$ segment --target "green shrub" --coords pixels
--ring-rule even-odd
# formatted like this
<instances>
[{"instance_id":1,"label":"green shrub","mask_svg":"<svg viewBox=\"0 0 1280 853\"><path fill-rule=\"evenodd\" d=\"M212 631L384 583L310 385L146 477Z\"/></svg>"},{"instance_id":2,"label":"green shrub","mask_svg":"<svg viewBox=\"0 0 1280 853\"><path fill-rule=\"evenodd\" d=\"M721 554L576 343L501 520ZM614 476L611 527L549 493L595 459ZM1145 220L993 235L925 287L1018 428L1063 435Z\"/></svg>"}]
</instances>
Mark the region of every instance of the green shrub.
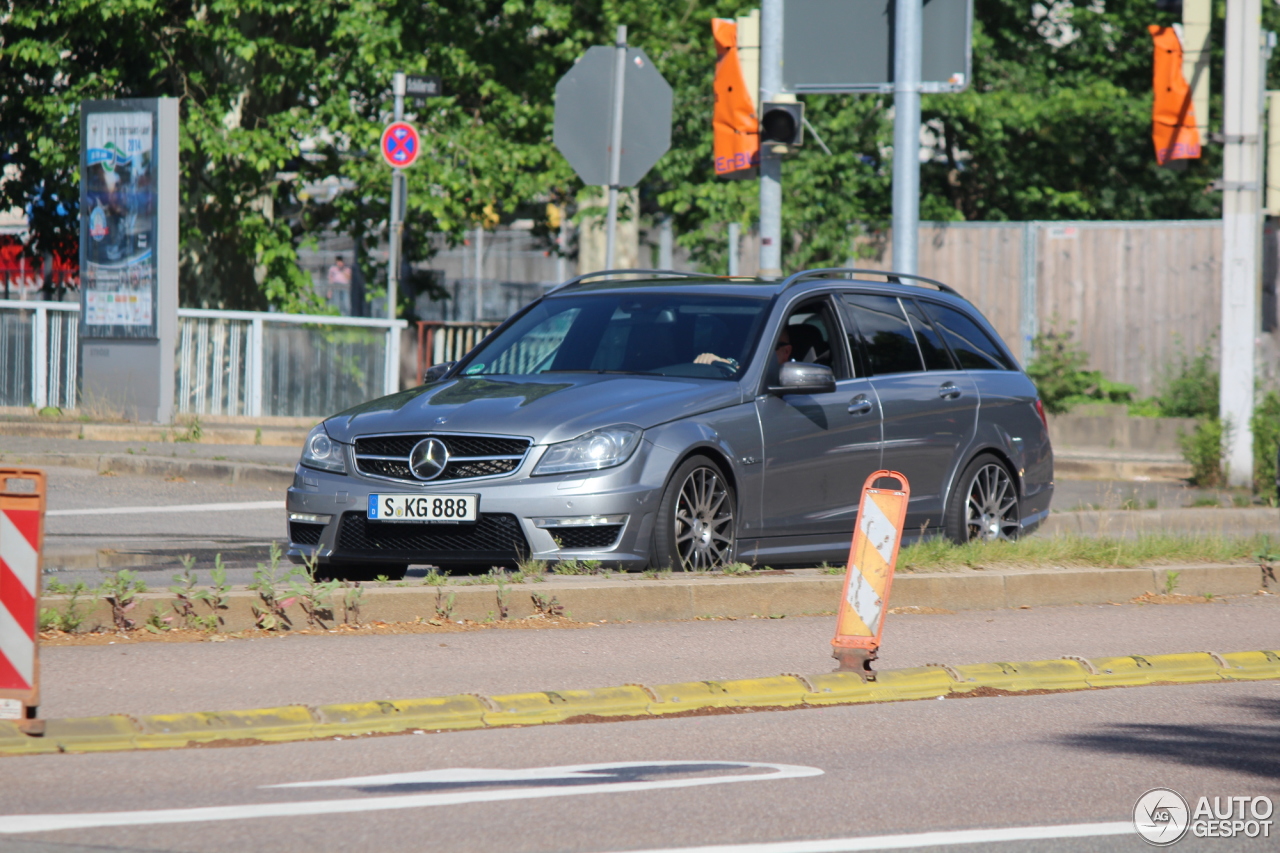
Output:
<instances>
[{"instance_id":1,"label":"green shrub","mask_svg":"<svg viewBox=\"0 0 1280 853\"><path fill-rule=\"evenodd\" d=\"M1182 352L1176 363L1166 371L1155 399L1161 417L1217 418L1219 411L1219 373L1213 361L1210 351L1210 345L1206 344L1199 352L1191 355Z\"/></svg>"},{"instance_id":2,"label":"green shrub","mask_svg":"<svg viewBox=\"0 0 1280 853\"><path fill-rule=\"evenodd\" d=\"M1255 409L1251 422L1253 437L1254 469L1254 493L1273 496L1275 492L1277 453L1280 449L1280 394L1273 390L1266 393Z\"/></svg>"},{"instance_id":3,"label":"green shrub","mask_svg":"<svg viewBox=\"0 0 1280 853\"><path fill-rule=\"evenodd\" d=\"M1096 401L1127 403L1133 400L1134 387L1108 380L1097 370L1085 370L1089 357L1072 339L1072 333L1052 330L1037 334L1034 340L1035 357L1025 368L1035 384L1045 409L1050 413L1061 415L1080 403Z\"/></svg>"},{"instance_id":4,"label":"green shrub","mask_svg":"<svg viewBox=\"0 0 1280 853\"><path fill-rule=\"evenodd\" d=\"M1191 465L1193 470L1192 479L1194 486L1216 487L1224 483L1223 461L1230 434L1229 424L1225 424L1215 416L1201 419L1190 434L1179 433L1178 439L1185 460Z\"/></svg>"}]
</instances>

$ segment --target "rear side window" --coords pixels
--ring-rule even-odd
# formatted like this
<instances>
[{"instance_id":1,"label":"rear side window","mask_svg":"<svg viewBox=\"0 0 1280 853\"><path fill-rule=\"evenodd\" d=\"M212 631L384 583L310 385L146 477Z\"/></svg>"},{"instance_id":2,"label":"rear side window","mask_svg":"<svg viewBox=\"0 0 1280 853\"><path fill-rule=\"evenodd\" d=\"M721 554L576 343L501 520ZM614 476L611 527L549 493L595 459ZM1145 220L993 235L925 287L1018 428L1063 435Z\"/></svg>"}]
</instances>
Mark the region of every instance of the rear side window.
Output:
<instances>
[{"instance_id":1,"label":"rear side window","mask_svg":"<svg viewBox=\"0 0 1280 853\"><path fill-rule=\"evenodd\" d=\"M867 354L872 375L923 371L923 364L913 331L897 298L864 294L844 294L844 301Z\"/></svg>"},{"instance_id":2,"label":"rear side window","mask_svg":"<svg viewBox=\"0 0 1280 853\"><path fill-rule=\"evenodd\" d=\"M946 339L961 366L966 369L987 370L1016 370L1017 368L986 332L971 319L958 310L931 302L924 302L925 309L933 319L936 327Z\"/></svg>"},{"instance_id":3,"label":"rear side window","mask_svg":"<svg viewBox=\"0 0 1280 853\"><path fill-rule=\"evenodd\" d=\"M913 299L903 299L902 303L907 313L927 370L951 370L955 369L948 351L939 334Z\"/></svg>"}]
</instances>

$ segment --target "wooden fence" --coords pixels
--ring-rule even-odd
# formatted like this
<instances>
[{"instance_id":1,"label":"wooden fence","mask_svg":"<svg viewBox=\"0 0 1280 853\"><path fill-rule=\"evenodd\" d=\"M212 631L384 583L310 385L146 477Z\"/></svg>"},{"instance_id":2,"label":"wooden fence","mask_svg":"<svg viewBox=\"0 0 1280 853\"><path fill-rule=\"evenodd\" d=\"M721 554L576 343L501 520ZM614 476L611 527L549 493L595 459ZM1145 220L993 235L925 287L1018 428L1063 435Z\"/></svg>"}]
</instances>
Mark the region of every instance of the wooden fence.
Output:
<instances>
[{"instance_id":1,"label":"wooden fence","mask_svg":"<svg viewBox=\"0 0 1280 853\"><path fill-rule=\"evenodd\" d=\"M1222 235L1220 220L1112 222L920 223L919 273L949 283L978 306L1026 363L1032 354L1031 341L1039 330L1069 331L1091 357L1090 368L1101 369L1107 378L1136 386L1140 395L1154 394L1166 369L1185 353L1190 354L1208 345L1216 358L1220 320ZM1264 243L1263 330L1258 339L1259 378L1273 388L1278 381L1275 284L1277 235L1269 228ZM860 266L892 269L891 239L881 235L860 241Z\"/></svg>"}]
</instances>

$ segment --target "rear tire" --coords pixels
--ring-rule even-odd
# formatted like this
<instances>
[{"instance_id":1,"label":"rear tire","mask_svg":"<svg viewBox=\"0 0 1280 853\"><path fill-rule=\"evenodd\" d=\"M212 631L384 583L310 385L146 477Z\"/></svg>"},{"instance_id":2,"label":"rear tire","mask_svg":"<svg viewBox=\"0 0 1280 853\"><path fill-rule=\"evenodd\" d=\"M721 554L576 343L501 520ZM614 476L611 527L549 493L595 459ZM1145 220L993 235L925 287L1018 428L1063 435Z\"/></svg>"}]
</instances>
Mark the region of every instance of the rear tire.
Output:
<instances>
[{"instance_id":1,"label":"rear tire","mask_svg":"<svg viewBox=\"0 0 1280 853\"><path fill-rule=\"evenodd\" d=\"M971 541L1016 541L1020 533L1020 502L1017 485L1006 466L993 454L981 454L970 462L957 480L957 487L949 498L945 518L946 536L958 545Z\"/></svg>"},{"instance_id":2,"label":"rear tire","mask_svg":"<svg viewBox=\"0 0 1280 853\"><path fill-rule=\"evenodd\" d=\"M736 494L719 466L706 457L694 456L682 463L671 476L662 497L654 532L651 563L660 568L677 568L687 571L707 571L732 563L735 547L736 525Z\"/></svg>"}]
</instances>

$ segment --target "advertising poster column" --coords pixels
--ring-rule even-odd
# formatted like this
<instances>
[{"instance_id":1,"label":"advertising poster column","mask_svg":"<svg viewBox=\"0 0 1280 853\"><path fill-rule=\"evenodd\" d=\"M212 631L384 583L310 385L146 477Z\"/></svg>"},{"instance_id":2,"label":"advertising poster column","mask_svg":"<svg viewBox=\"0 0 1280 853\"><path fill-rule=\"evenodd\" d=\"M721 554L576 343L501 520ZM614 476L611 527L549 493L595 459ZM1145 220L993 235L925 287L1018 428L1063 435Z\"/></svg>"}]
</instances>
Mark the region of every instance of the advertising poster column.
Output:
<instances>
[{"instance_id":1,"label":"advertising poster column","mask_svg":"<svg viewBox=\"0 0 1280 853\"><path fill-rule=\"evenodd\" d=\"M174 394L174 352L177 328L178 168L178 100L164 98L81 102L80 268L82 285L80 330L81 406L139 421L165 423L172 421Z\"/></svg>"}]
</instances>

